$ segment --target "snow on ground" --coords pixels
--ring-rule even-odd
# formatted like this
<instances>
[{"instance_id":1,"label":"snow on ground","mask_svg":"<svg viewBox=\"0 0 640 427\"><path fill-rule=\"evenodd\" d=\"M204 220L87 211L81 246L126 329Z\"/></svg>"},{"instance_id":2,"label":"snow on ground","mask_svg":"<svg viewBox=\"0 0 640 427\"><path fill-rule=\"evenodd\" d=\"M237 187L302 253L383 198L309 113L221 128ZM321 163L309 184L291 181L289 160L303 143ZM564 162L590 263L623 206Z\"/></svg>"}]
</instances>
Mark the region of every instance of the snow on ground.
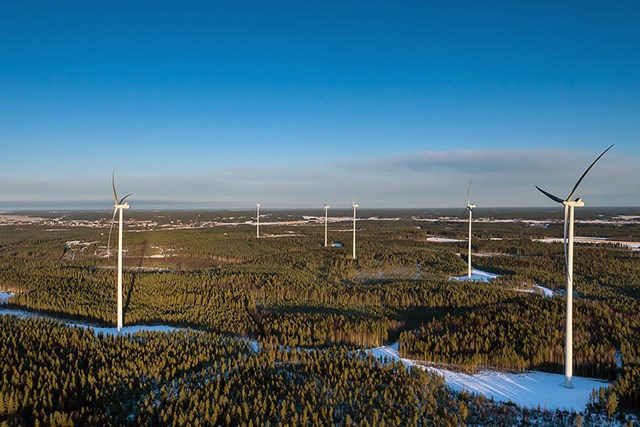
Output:
<instances>
[{"instance_id":1,"label":"snow on ground","mask_svg":"<svg viewBox=\"0 0 640 427\"><path fill-rule=\"evenodd\" d=\"M425 366L417 361L400 357L398 353L398 342L391 345L368 350L376 357L381 358L385 357L403 362L406 366L416 366L422 369L426 369L444 376L447 385L456 391L467 390L473 393L478 393L498 401L506 402L510 401L524 407L536 408L539 406L550 410L561 409L581 411L589 401L591 390L608 386L609 382L602 380L579 377L573 377L573 389L563 388L564 375L532 371L521 374L505 373L493 371L483 371L477 374L467 374Z\"/></svg>"},{"instance_id":2,"label":"snow on ground","mask_svg":"<svg viewBox=\"0 0 640 427\"><path fill-rule=\"evenodd\" d=\"M592 389L609 386L608 382L601 380L579 377L573 377L574 389L567 389L562 386L564 379L564 375L532 371L521 374L505 373L487 370L476 374L467 374L426 366L418 361L402 358L398 355L398 342L393 345L366 350L380 359L385 357L402 362L407 366L430 370L444 377L447 385L452 389L457 391L466 390L473 393L478 393L502 402L512 402L521 406L535 408L539 406L550 410L561 409L580 411L587 405ZM9 309L0 309L0 315L14 315L25 318L35 317L48 318L59 321L67 325L93 329L96 334L114 335L118 333L116 327L97 327L85 324L64 321L41 314L19 310ZM134 334L141 331L158 332L169 332L181 329L164 325L149 326L144 325L123 326L121 334ZM253 352L258 352L259 344L254 340L247 339L247 343Z\"/></svg>"},{"instance_id":3,"label":"snow on ground","mask_svg":"<svg viewBox=\"0 0 640 427\"><path fill-rule=\"evenodd\" d=\"M9 297L13 296L14 294L15 293L7 292L0 292L0 304L3 304L7 302Z\"/></svg>"},{"instance_id":4,"label":"snow on ground","mask_svg":"<svg viewBox=\"0 0 640 427\"><path fill-rule=\"evenodd\" d=\"M537 284L535 285L534 285L533 289L515 289L516 291L529 293L540 292L546 297L553 297L555 293L552 289L547 288Z\"/></svg>"},{"instance_id":5,"label":"snow on ground","mask_svg":"<svg viewBox=\"0 0 640 427\"><path fill-rule=\"evenodd\" d=\"M121 330L120 334L134 334L140 332L170 332L182 329L164 325L132 325L130 326L124 326ZM105 335L118 335L117 327L99 327L88 325L69 322L68 325L86 328L90 327L93 328L95 334L101 333Z\"/></svg>"},{"instance_id":6,"label":"snow on ground","mask_svg":"<svg viewBox=\"0 0 640 427\"><path fill-rule=\"evenodd\" d=\"M428 237L426 240L430 242L446 243L461 242L465 241L467 240L455 239L450 238L434 237Z\"/></svg>"},{"instance_id":7,"label":"snow on ground","mask_svg":"<svg viewBox=\"0 0 640 427\"><path fill-rule=\"evenodd\" d=\"M23 318L33 318L31 317L51 319L58 321L66 325L87 328L91 327L96 334L101 333L105 335L118 335L117 327L100 327L86 324L67 321L43 314L15 309L8 309L4 308L0 310L0 315L14 315ZM154 332L169 332L182 329L164 325L132 325L128 326L124 326L121 330L121 334L132 334L143 331Z\"/></svg>"},{"instance_id":8,"label":"snow on ground","mask_svg":"<svg viewBox=\"0 0 640 427\"><path fill-rule=\"evenodd\" d=\"M640 250L640 242L609 240L608 238L596 237L575 237L574 239L576 244L599 244L603 243L610 244L614 244L627 247L633 250ZM565 239L561 238L546 238L542 239L534 239L532 240L544 243L563 243Z\"/></svg>"},{"instance_id":9,"label":"snow on ground","mask_svg":"<svg viewBox=\"0 0 640 427\"><path fill-rule=\"evenodd\" d=\"M548 297L553 297L554 295L554 291L550 289L540 285L536 284L534 287L542 291L545 296Z\"/></svg>"},{"instance_id":10,"label":"snow on ground","mask_svg":"<svg viewBox=\"0 0 640 427\"><path fill-rule=\"evenodd\" d=\"M469 280L473 281L482 281L487 282L491 279L497 278L498 275L480 270L476 269L472 269L471 274L470 280L467 275L458 276L450 277L449 280L458 281L465 281Z\"/></svg>"}]
</instances>

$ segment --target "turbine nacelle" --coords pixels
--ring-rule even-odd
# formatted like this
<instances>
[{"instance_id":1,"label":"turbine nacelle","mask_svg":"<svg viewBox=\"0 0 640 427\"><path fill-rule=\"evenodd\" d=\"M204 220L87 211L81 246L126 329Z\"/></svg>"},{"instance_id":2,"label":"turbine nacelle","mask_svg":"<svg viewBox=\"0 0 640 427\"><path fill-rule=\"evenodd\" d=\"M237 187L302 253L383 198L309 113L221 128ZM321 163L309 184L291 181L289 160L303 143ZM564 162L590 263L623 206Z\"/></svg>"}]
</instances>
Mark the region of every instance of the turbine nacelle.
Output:
<instances>
[{"instance_id":1,"label":"turbine nacelle","mask_svg":"<svg viewBox=\"0 0 640 427\"><path fill-rule=\"evenodd\" d=\"M573 201L564 201L561 203L565 206L572 207L584 207L585 205L581 198L578 198Z\"/></svg>"},{"instance_id":2,"label":"turbine nacelle","mask_svg":"<svg viewBox=\"0 0 640 427\"><path fill-rule=\"evenodd\" d=\"M132 195L132 192L126 195L120 199L118 199L115 183L115 168L112 174L112 186L114 201L114 208L109 234L107 248L107 257L110 257L110 246L111 236L115 221L118 209L129 209L130 207L128 203L124 203L125 199L126 199Z\"/></svg>"}]
</instances>

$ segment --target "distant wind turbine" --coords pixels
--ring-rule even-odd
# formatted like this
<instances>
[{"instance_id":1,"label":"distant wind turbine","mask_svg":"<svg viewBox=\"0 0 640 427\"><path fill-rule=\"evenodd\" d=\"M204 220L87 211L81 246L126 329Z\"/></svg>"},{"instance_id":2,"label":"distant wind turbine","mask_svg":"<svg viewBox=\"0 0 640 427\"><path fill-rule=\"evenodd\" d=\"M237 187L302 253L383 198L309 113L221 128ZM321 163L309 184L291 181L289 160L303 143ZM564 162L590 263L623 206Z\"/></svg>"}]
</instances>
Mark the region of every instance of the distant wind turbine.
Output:
<instances>
[{"instance_id":1,"label":"distant wind turbine","mask_svg":"<svg viewBox=\"0 0 640 427\"><path fill-rule=\"evenodd\" d=\"M359 205L354 202L356 201L352 201L353 215L353 258L355 261L356 257L356 211L359 206Z\"/></svg>"},{"instance_id":2,"label":"distant wind turbine","mask_svg":"<svg viewBox=\"0 0 640 427\"><path fill-rule=\"evenodd\" d=\"M122 284L122 251L123 217L123 209L129 209L130 206L123 201L131 195L131 193L126 195L122 198L118 200L115 184L115 172L112 173L112 186L114 198L114 211L111 224L108 241L108 256L110 253L110 245L111 235L115 220L116 214L119 211L119 223L118 246L118 277L117 300L117 327L119 333L123 325Z\"/></svg>"},{"instance_id":3,"label":"distant wind turbine","mask_svg":"<svg viewBox=\"0 0 640 427\"><path fill-rule=\"evenodd\" d=\"M566 318L565 366L565 388L573 388L572 383L573 360L572 349L572 320L573 286L573 253L574 231L574 207L584 207L584 203L581 198L571 200L580 184L590 170L603 155L614 146L611 145L599 155L581 176L566 199L562 199L542 189L536 185L536 188L550 199L564 206L564 250L566 271L567 287Z\"/></svg>"},{"instance_id":4,"label":"distant wind turbine","mask_svg":"<svg viewBox=\"0 0 640 427\"><path fill-rule=\"evenodd\" d=\"M324 205L325 222L324 233L324 247L328 247L328 230L327 232L328 226L328 210L330 207L328 203L328 199L326 199Z\"/></svg>"},{"instance_id":5,"label":"distant wind turbine","mask_svg":"<svg viewBox=\"0 0 640 427\"><path fill-rule=\"evenodd\" d=\"M472 220L472 214L473 210L477 205L470 203L470 193L471 185L473 178L472 176L469 184L468 193L467 204L465 210L465 214L468 209L469 213L469 224L468 247L468 278L470 281L472 273L471 254L471 242Z\"/></svg>"},{"instance_id":6,"label":"distant wind turbine","mask_svg":"<svg viewBox=\"0 0 640 427\"><path fill-rule=\"evenodd\" d=\"M256 203L256 237L259 238L260 238L260 232L259 234L260 228L259 230L260 208L261 204L260 203Z\"/></svg>"}]
</instances>

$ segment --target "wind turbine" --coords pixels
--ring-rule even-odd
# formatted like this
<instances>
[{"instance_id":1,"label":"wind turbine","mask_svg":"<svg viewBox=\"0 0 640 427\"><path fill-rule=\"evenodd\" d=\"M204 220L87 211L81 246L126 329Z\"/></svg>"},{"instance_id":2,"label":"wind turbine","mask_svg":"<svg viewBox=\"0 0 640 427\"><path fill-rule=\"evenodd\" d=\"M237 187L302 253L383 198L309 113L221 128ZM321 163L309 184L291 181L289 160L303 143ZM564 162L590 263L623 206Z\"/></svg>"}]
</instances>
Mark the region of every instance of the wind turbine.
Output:
<instances>
[{"instance_id":1,"label":"wind turbine","mask_svg":"<svg viewBox=\"0 0 640 427\"><path fill-rule=\"evenodd\" d=\"M567 287L566 318L565 366L565 388L572 388L573 361L572 348L573 341L572 332L573 276L573 253L574 231L574 207L584 207L584 203L581 198L571 200L581 182L590 170L603 155L614 146L611 145L599 155L581 176L566 199L562 199L542 189L536 185L536 188L550 199L564 206L564 250L566 271Z\"/></svg>"},{"instance_id":2,"label":"wind turbine","mask_svg":"<svg viewBox=\"0 0 640 427\"><path fill-rule=\"evenodd\" d=\"M256 237L260 239L259 228L260 208L261 204L260 203L256 203Z\"/></svg>"},{"instance_id":3,"label":"wind turbine","mask_svg":"<svg viewBox=\"0 0 640 427\"><path fill-rule=\"evenodd\" d=\"M117 300L117 327L119 333L123 325L122 296L122 244L123 222L123 209L129 209L130 206L123 201L131 195L131 193L118 200L115 185L115 171L112 175L112 184L114 199L114 209L108 241L108 255L110 252L110 246L111 234L115 220L116 214L119 211L118 257L118 277Z\"/></svg>"},{"instance_id":4,"label":"wind turbine","mask_svg":"<svg viewBox=\"0 0 640 427\"><path fill-rule=\"evenodd\" d=\"M356 257L356 209L360 206L354 202L356 201L352 201L353 215L353 258L355 261Z\"/></svg>"},{"instance_id":5,"label":"wind turbine","mask_svg":"<svg viewBox=\"0 0 640 427\"><path fill-rule=\"evenodd\" d=\"M472 212L476 205L470 202L470 193L471 185L473 178L472 176L469 184L468 193L467 204L465 209L465 213L468 209L469 213L469 225L468 248L468 278L470 281L472 275L471 254L471 241L472 219Z\"/></svg>"},{"instance_id":6,"label":"wind turbine","mask_svg":"<svg viewBox=\"0 0 640 427\"><path fill-rule=\"evenodd\" d=\"M330 207L328 203L328 199L326 199L324 205L325 220L324 235L324 247L328 246L327 232L328 224L328 210Z\"/></svg>"}]
</instances>

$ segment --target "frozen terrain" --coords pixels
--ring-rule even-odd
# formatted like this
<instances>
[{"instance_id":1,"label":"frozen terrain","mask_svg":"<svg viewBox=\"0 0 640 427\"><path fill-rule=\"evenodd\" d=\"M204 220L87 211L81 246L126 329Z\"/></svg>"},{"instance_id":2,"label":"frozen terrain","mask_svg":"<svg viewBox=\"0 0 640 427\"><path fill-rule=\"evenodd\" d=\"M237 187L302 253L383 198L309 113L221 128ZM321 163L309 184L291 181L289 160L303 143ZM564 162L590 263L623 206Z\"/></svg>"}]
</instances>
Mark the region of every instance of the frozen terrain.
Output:
<instances>
[{"instance_id":1,"label":"frozen terrain","mask_svg":"<svg viewBox=\"0 0 640 427\"><path fill-rule=\"evenodd\" d=\"M616 245L628 248L632 250L640 250L640 242L629 241L611 240L607 238L597 237L575 237L574 240L576 244L609 244ZM538 241L544 243L561 243L565 242L563 238L546 238L542 239L533 239L534 241Z\"/></svg>"},{"instance_id":2,"label":"frozen terrain","mask_svg":"<svg viewBox=\"0 0 640 427\"><path fill-rule=\"evenodd\" d=\"M470 280L467 275L458 276L450 277L449 280L460 281L465 281L469 280L474 281L482 281L487 282L491 279L494 279L498 277L498 275L480 270L476 269L472 269L471 274Z\"/></svg>"},{"instance_id":3,"label":"frozen terrain","mask_svg":"<svg viewBox=\"0 0 640 427\"><path fill-rule=\"evenodd\" d=\"M484 371L477 374L466 374L427 366L416 360L401 358L398 353L398 342L391 345L367 350L380 359L385 357L402 362L407 366L430 370L444 377L447 385L457 391L465 390L504 402L512 402L522 406L535 408L558 409L581 411L588 402L592 389L609 386L608 382L601 380L578 377L573 377L574 389L567 389L562 386L564 379L564 375L531 371L523 374L504 373L493 371ZM23 318L38 317L56 320L67 325L85 328L91 327L96 334L113 335L118 334L116 327L100 327L79 323L66 321L45 315L21 310L1 308L0 315L15 315ZM123 327L121 333L127 335L143 331L156 332L169 332L181 329L164 325L133 325ZM248 345L256 353L260 345L254 340L246 339Z\"/></svg>"},{"instance_id":4,"label":"frozen terrain","mask_svg":"<svg viewBox=\"0 0 640 427\"><path fill-rule=\"evenodd\" d=\"M466 241L466 240L438 237L428 237L426 240L430 242L449 243Z\"/></svg>"},{"instance_id":5,"label":"frozen terrain","mask_svg":"<svg viewBox=\"0 0 640 427\"><path fill-rule=\"evenodd\" d=\"M3 304L7 302L9 297L13 296L15 294L8 292L0 292L0 304Z\"/></svg>"},{"instance_id":6,"label":"frozen terrain","mask_svg":"<svg viewBox=\"0 0 640 427\"><path fill-rule=\"evenodd\" d=\"M554 296L554 292L553 290L540 285L534 285L535 288L541 291L547 297L552 297Z\"/></svg>"},{"instance_id":7,"label":"frozen terrain","mask_svg":"<svg viewBox=\"0 0 640 427\"><path fill-rule=\"evenodd\" d=\"M118 335L117 327L102 327L80 323L73 322L59 319L54 317L32 312L15 309L0 308L0 315L14 315L23 318L29 318L33 317L50 319L58 321L66 325L84 328L93 328L95 334L101 333L105 335ZM165 325L131 325L129 326L124 326L121 330L121 334L132 334L143 331L156 332L169 332L181 329Z\"/></svg>"},{"instance_id":8,"label":"frozen terrain","mask_svg":"<svg viewBox=\"0 0 640 427\"><path fill-rule=\"evenodd\" d=\"M541 293L546 297L553 297L555 293L554 290L545 287L537 284L533 286L533 289L515 289L520 292L533 293L537 292Z\"/></svg>"},{"instance_id":9,"label":"frozen terrain","mask_svg":"<svg viewBox=\"0 0 640 427\"><path fill-rule=\"evenodd\" d=\"M406 366L415 366L435 372L445 377L446 384L456 391L467 390L503 402L512 402L524 407L567 410L582 411L589 401L591 390L609 386L608 382L601 380L573 376L574 389L568 389L562 386L564 382L564 375L532 371L521 374L505 373L490 371L484 371L477 374L466 374L426 366L415 360L401 358L398 353L398 342L389 346L381 347L370 350L373 355L381 358L385 357L403 362Z\"/></svg>"}]
</instances>

